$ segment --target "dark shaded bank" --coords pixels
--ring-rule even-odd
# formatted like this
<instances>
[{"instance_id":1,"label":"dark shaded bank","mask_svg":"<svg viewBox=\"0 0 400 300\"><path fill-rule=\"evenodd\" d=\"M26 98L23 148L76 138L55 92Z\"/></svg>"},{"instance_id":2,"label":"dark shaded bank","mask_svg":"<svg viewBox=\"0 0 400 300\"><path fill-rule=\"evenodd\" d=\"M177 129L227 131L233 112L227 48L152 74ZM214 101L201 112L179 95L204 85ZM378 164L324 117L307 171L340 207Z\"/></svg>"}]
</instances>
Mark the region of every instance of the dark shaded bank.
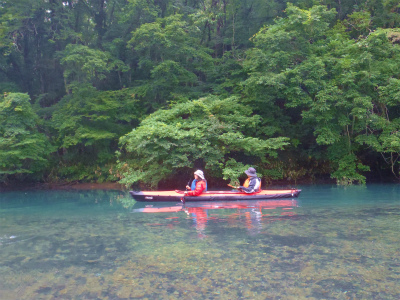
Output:
<instances>
[{"instance_id":1,"label":"dark shaded bank","mask_svg":"<svg viewBox=\"0 0 400 300\"><path fill-rule=\"evenodd\" d=\"M140 187L139 186L128 188L116 182L92 183L69 182L55 183L22 183L18 183L0 184L0 192L34 189L43 190L116 190L125 191L133 189L136 190L148 190L148 188ZM310 178L295 180L284 179L278 180L272 180L270 183L262 182L262 188L267 190L269 186L278 187L295 187L299 185L330 184L336 184L336 180L326 177L319 178L308 179ZM185 189L186 184L192 180L191 176L187 176L187 180L180 181L175 178L174 179L161 181L158 186L157 190L173 190L178 189L182 190ZM227 188L227 181L220 179L211 178L208 182L209 188L210 190L225 189ZM378 183L400 183L400 182L392 178L385 180L378 180L375 178L367 180L367 184Z\"/></svg>"},{"instance_id":2,"label":"dark shaded bank","mask_svg":"<svg viewBox=\"0 0 400 300\"><path fill-rule=\"evenodd\" d=\"M30 190L34 189L39 190L117 190L124 191L132 189L137 190L149 190L146 188L137 186L137 187L128 188L116 182L92 183L87 183L73 182L67 183L18 183L0 184L0 192L24 190ZM270 186L293 187L300 184L334 184L335 180L321 180L316 181L304 180L295 181L285 180L278 180L270 182L269 184L263 183L262 188L266 189ZM157 190L173 190L177 189L184 190L186 185L192 179L188 177L188 181L165 180L159 183ZM213 190L222 189L228 189L227 182L228 181L212 179L208 181L209 189Z\"/></svg>"},{"instance_id":3,"label":"dark shaded bank","mask_svg":"<svg viewBox=\"0 0 400 300\"><path fill-rule=\"evenodd\" d=\"M125 190L124 186L120 184L115 182L95 183L85 183L74 182L70 183L29 183L27 184L21 183L5 185L0 185L0 192L12 191L21 190L35 189L42 190L121 190Z\"/></svg>"}]
</instances>

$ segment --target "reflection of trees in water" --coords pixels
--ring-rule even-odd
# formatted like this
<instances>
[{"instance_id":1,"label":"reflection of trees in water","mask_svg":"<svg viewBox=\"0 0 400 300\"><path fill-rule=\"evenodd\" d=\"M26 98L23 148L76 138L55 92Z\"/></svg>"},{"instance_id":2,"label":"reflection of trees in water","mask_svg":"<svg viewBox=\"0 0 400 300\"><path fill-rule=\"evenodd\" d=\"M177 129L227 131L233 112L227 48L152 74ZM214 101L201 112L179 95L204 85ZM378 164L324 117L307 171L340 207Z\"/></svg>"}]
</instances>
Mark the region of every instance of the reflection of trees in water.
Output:
<instances>
[{"instance_id":1,"label":"reflection of trees in water","mask_svg":"<svg viewBox=\"0 0 400 300\"><path fill-rule=\"evenodd\" d=\"M116 198L117 202L121 203L124 208L129 209L133 207L136 202L130 195L121 195Z\"/></svg>"},{"instance_id":2,"label":"reflection of trees in water","mask_svg":"<svg viewBox=\"0 0 400 300\"><path fill-rule=\"evenodd\" d=\"M67 202L72 203L77 202L81 205L103 203L114 203L119 198L124 196L123 192L115 190L68 190L64 191L56 190L26 190L22 191L8 192L2 195L2 204L11 203L22 205L26 204L31 205L54 204Z\"/></svg>"}]
</instances>

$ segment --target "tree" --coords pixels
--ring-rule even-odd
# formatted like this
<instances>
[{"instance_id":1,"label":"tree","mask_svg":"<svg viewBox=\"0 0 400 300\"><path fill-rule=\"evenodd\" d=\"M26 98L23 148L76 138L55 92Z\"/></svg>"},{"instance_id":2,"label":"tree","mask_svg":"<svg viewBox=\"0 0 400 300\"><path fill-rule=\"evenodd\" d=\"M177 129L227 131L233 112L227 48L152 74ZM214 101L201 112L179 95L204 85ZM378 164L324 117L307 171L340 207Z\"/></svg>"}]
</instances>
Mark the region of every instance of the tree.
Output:
<instances>
[{"instance_id":1,"label":"tree","mask_svg":"<svg viewBox=\"0 0 400 300\"><path fill-rule=\"evenodd\" d=\"M119 168L121 176L121 182L128 185L138 182L154 188L162 180L178 172L197 167L201 167L214 176L222 176L226 179L235 180L243 171L248 164L264 163L268 156L276 156L277 149L282 149L287 143L287 139L283 137L264 139L251 137L260 121L260 117L252 114L251 108L241 104L237 96L223 99L213 96L174 105L169 109L155 112L142 121L139 127L128 134L120 138Z\"/></svg>"},{"instance_id":2,"label":"tree","mask_svg":"<svg viewBox=\"0 0 400 300\"><path fill-rule=\"evenodd\" d=\"M393 100L397 92L397 86L392 78L398 78L396 71L400 64L399 47L391 43L386 34L380 30L370 33L361 26L357 40L350 37L351 32L346 26L350 20L356 20L357 24L369 24L369 15L357 14L357 18L339 22L335 27L333 22L336 12L323 6L315 6L308 10L303 10L289 5L287 9L288 17L260 31L254 38L256 47L250 51L247 65L252 74L246 83L250 95L256 98L260 93L269 94L270 98L283 99L286 107L300 109L301 116L302 126L311 126L318 145L326 147L325 159L329 160L332 176L339 183L346 184L356 182L365 182L365 177L362 173L369 170L368 162L362 160L363 155L369 151L365 144L375 151L379 149L379 145L371 141L381 140L380 145L386 144L386 151L393 151L396 144L398 114L386 114L387 105L396 106L397 102ZM382 139L393 142L390 147Z\"/></svg>"},{"instance_id":3,"label":"tree","mask_svg":"<svg viewBox=\"0 0 400 300\"><path fill-rule=\"evenodd\" d=\"M115 157L114 152L117 148L118 138L127 133L133 128L137 126L138 122L142 115L142 110L131 89L125 89L114 91L99 91L89 85L81 85L74 88L72 94L66 96L59 102L55 108L51 122L51 126L56 130L57 136L56 143L60 150L58 160L60 160L61 165L68 169L72 167L70 176L91 180L101 177L96 175L91 171L86 172L82 166L86 166L88 170L99 167L103 167L115 163ZM80 165L79 168L73 169L75 165ZM82 172L82 174L77 174L77 172Z\"/></svg>"},{"instance_id":4,"label":"tree","mask_svg":"<svg viewBox=\"0 0 400 300\"><path fill-rule=\"evenodd\" d=\"M24 0L15 1L5 0L1 3L0 16L0 21L2 25L2 30L0 30L0 71L3 75L5 81L12 81L14 85L18 86L17 90L28 93L33 101L39 94L47 94L53 103L57 100L64 94L62 74L62 70L54 57L55 52L61 49L62 45L58 37L63 28L69 26L63 22L62 17L67 8L59 1L49 0L51 1L37 0L28 1Z\"/></svg>"},{"instance_id":5,"label":"tree","mask_svg":"<svg viewBox=\"0 0 400 300\"><path fill-rule=\"evenodd\" d=\"M127 68L123 62L117 59L114 59L110 53L104 51L93 49L83 45L79 45L69 44L64 51L60 52L61 63L64 67L64 74L65 86L68 94L71 85L91 83L94 86L100 86L100 83L106 78L106 74L112 71L120 72L127 71Z\"/></svg>"},{"instance_id":6,"label":"tree","mask_svg":"<svg viewBox=\"0 0 400 300\"><path fill-rule=\"evenodd\" d=\"M20 178L27 174L33 174L37 177L40 173L46 167L50 153L55 150L50 144L46 136L39 132L38 123L38 118L31 107L29 95L20 93L9 93L0 98L0 183L11 179Z\"/></svg>"},{"instance_id":7,"label":"tree","mask_svg":"<svg viewBox=\"0 0 400 300\"><path fill-rule=\"evenodd\" d=\"M138 58L138 66L137 71L140 76L137 81L136 93L146 102L150 104L153 109L159 108L164 106L168 100L176 99L181 97L190 98L203 95L207 88L206 81L207 74L212 68L212 57L208 54L208 50L200 45L199 41L196 37L196 28L183 20L181 15L176 15L157 20L156 22L144 24L134 32L132 38L129 42L129 46L133 48Z\"/></svg>"}]
</instances>

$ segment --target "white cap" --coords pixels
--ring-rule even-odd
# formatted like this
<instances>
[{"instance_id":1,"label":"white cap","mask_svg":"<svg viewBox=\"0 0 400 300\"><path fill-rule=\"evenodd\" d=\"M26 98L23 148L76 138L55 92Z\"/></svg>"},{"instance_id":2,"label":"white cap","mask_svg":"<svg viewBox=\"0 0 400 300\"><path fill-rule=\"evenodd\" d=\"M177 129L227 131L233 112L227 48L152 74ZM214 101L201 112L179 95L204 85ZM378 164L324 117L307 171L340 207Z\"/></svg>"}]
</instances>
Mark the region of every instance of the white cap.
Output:
<instances>
[{"instance_id":1,"label":"white cap","mask_svg":"<svg viewBox=\"0 0 400 300\"><path fill-rule=\"evenodd\" d=\"M199 170L198 170L194 172L194 175L196 175L200 177L201 179L205 179L203 171Z\"/></svg>"}]
</instances>

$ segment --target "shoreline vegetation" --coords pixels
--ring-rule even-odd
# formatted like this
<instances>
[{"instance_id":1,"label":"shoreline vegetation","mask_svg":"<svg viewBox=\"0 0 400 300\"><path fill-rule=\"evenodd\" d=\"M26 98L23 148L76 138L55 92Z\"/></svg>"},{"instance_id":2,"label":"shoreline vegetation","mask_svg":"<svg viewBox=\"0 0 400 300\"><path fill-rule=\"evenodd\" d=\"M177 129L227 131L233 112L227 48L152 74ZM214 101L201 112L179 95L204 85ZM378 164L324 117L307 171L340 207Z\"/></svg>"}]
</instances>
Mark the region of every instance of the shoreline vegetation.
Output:
<instances>
[{"instance_id":1,"label":"shoreline vegetation","mask_svg":"<svg viewBox=\"0 0 400 300\"><path fill-rule=\"evenodd\" d=\"M17 183L5 185L6 184L0 185L0 192L14 191L19 190L114 190L127 191L133 188L126 188L124 185L117 182L105 182L101 183L91 182L61 182L59 183L31 183L25 184L21 183ZM333 180L322 180L317 182L319 183L303 180L305 181L298 181L296 184L288 180L280 180L267 185L265 183L264 188L266 189L270 186L278 185L279 186L294 186L300 184L316 184L329 183L333 184L336 182ZM170 185L172 184L162 185L155 190L165 190L184 189L185 184L183 180L179 186L174 187ZM216 184L216 188L225 186L219 182Z\"/></svg>"},{"instance_id":2,"label":"shoreline vegetation","mask_svg":"<svg viewBox=\"0 0 400 300\"><path fill-rule=\"evenodd\" d=\"M128 191L134 188L128 188L124 185L117 182L104 182L100 183L94 182L74 182L43 183L34 182L25 184L20 182L11 184L0 184L0 192L6 192L24 190L109 190ZM287 187L294 187L300 185L314 185L329 184L334 185L338 183L333 179L320 179L316 180L302 179L295 182L292 180L275 180L268 183L264 183L262 188L267 190L270 186ZM177 186L172 186L171 183L161 185L155 190L165 190L184 189L184 182L183 182ZM396 184L400 184L400 183L394 180L388 180L384 181L380 180L370 180L365 184L381 183ZM221 182L217 182L215 188L211 187L211 190L222 189L225 185Z\"/></svg>"},{"instance_id":3,"label":"shoreline vegetation","mask_svg":"<svg viewBox=\"0 0 400 300\"><path fill-rule=\"evenodd\" d=\"M116 0L111 4L104 0L64 1L31 0L20 6L19 1L4 0L0 5L0 130L0 184L6 188L17 183L22 188L32 182L44 182L33 186L48 188L73 188L77 182L115 182L144 189L171 189L184 186L194 169L203 170L214 187L238 182L246 169L253 166L268 185L287 181L289 185L305 182L333 181L341 186L371 182L400 182L400 8L397 1L378 1L356 0L328 1L326 5L314 5L315 1L298 0L204 1L138 1ZM98 185L83 184L87 189Z\"/></svg>"}]
</instances>

